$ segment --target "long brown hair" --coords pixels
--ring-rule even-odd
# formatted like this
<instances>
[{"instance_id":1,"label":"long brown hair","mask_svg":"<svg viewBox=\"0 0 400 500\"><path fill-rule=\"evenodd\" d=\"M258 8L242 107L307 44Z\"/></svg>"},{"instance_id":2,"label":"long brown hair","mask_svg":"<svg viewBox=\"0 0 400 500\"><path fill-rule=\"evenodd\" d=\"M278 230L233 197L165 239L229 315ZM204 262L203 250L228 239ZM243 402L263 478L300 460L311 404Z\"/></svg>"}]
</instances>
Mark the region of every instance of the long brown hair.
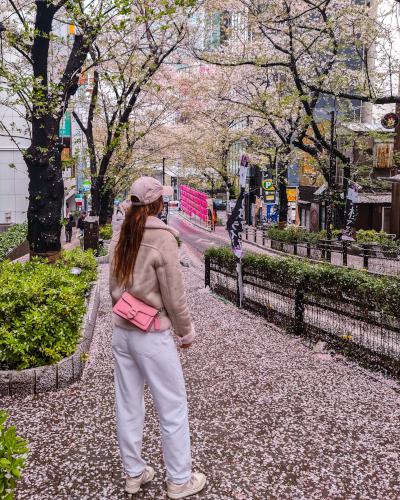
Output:
<instances>
[{"instance_id":1,"label":"long brown hair","mask_svg":"<svg viewBox=\"0 0 400 500\"><path fill-rule=\"evenodd\" d=\"M163 207L163 197L161 196L157 200L147 205L131 205L127 212L121 228L119 240L116 247L114 261L114 273L119 283L126 285L130 276L133 278L133 274L136 261L144 233L146 221L149 216L155 216L159 214ZM136 197L132 196L130 201L135 202L139 201Z\"/></svg>"}]
</instances>

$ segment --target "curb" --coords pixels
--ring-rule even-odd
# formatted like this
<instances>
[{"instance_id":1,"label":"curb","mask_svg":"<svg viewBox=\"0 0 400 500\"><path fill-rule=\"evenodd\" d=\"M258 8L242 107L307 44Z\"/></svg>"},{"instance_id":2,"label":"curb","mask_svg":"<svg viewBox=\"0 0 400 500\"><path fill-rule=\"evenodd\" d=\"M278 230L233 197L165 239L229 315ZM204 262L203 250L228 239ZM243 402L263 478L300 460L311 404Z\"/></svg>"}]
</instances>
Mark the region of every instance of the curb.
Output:
<instances>
[{"instance_id":1,"label":"curb","mask_svg":"<svg viewBox=\"0 0 400 500\"><path fill-rule=\"evenodd\" d=\"M96 282L89 296L86 300L87 311L84 317L81 329L82 337L79 342L76 350L73 354L54 365L32 368L20 371L11 370L9 371L0 371L0 396L24 396L44 393L64 388L79 380L83 372L84 366L81 356L82 353L88 352L92 338L98 309L100 301L100 287L98 282Z\"/></svg>"},{"instance_id":2,"label":"curb","mask_svg":"<svg viewBox=\"0 0 400 500\"><path fill-rule=\"evenodd\" d=\"M182 215L180 213L176 214L183 220L195 227L204 231L208 233L212 233L214 232L209 229L207 229L198 225L191 221L187 219Z\"/></svg>"}]
</instances>

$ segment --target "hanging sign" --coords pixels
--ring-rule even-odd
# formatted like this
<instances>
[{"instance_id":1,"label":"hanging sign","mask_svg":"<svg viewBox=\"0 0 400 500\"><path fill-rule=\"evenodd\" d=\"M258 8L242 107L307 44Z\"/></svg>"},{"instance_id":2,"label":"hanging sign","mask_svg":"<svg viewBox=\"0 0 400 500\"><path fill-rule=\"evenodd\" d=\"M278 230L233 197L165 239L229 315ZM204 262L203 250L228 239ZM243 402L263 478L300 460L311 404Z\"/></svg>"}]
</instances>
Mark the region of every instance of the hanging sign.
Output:
<instances>
[{"instance_id":1,"label":"hanging sign","mask_svg":"<svg viewBox=\"0 0 400 500\"><path fill-rule=\"evenodd\" d=\"M267 191L275 191L275 189L273 185L273 183L271 179L265 179L262 184L263 189Z\"/></svg>"},{"instance_id":2,"label":"hanging sign","mask_svg":"<svg viewBox=\"0 0 400 500\"><path fill-rule=\"evenodd\" d=\"M244 189L241 189L241 192L239 196L232 214L227 223L227 227L231 243L233 253L240 259L244 256L245 253L242 249L242 240L243 218L245 200L244 195Z\"/></svg>"},{"instance_id":3,"label":"hanging sign","mask_svg":"<svg viewBox=\"0 0 400 500\"><path fill-rule=\"evenodd\" d=\"M342 230L342 240L351 241L355 241L354 234L353 236L354 231L355 223L357 215L358 201L358 185L351 181L348 181L347 194L345 206L345 220L344 227Z\"/></svg>"},{"instance_id":4,"label":"hanging sign","mask_svg":"<svg viewBox=\"0 0 400 500\"><path fill-rule=\"evenodd\" d=\"M387 113L382 117L381 122L383 128L388 129L392 129L398 126L400 119L399 121L399 116L395 113Z\"/></svg>"},{"instance_id":5,"label":"hanging sign","mask_svg":"<svg viewBox=\"0 0 400 500\"><path fill-rule=\"evenodd\" d=\"M247 168L249 157L245 155L242 155L241 161L240 172L239 177L240 175L240 182L241 188L245 188L247 173Z\"/></svg>"}]
</instances>

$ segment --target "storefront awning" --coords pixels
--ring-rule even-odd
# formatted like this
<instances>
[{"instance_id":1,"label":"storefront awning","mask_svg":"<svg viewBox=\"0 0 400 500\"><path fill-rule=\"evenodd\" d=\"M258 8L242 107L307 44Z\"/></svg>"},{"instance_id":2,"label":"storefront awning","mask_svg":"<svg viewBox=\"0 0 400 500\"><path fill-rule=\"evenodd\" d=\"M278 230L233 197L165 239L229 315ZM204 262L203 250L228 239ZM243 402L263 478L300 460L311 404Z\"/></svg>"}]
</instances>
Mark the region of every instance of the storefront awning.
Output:
<instances>
[{"instance_id":1,"label":"storefront awning","mask_svg":"<svg viewBox=\"0 0 400 500\"><path fill-rule=\"evenodd\" d=\"M358 195L358 204L370 203L377 204L390 204L392 200L392 196L390 193L380 194L372 194L367 193L367 194Z\"/></svg>"}]
</instances>

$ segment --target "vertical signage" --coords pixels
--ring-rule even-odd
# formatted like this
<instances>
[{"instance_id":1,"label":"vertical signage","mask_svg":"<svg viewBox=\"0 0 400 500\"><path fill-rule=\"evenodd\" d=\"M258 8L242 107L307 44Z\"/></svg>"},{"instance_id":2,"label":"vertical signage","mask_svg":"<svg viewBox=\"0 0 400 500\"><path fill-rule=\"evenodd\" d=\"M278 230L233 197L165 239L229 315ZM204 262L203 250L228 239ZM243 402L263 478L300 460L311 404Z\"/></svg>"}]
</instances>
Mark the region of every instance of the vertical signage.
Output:
<instances>
[{"instance_id":1,"label":"vertical signage","mask_svg":"<svg viewBox=\"0 0 400 500\"><path fill-rule=\"evenodd\" d=\"M342 230L342 240L355 241L354 236L355 221L357 216L358 200L358 185L351 181L348 181L347 194L345 206L345 210L344 227Z\"/></svg>"}]
</instances>

